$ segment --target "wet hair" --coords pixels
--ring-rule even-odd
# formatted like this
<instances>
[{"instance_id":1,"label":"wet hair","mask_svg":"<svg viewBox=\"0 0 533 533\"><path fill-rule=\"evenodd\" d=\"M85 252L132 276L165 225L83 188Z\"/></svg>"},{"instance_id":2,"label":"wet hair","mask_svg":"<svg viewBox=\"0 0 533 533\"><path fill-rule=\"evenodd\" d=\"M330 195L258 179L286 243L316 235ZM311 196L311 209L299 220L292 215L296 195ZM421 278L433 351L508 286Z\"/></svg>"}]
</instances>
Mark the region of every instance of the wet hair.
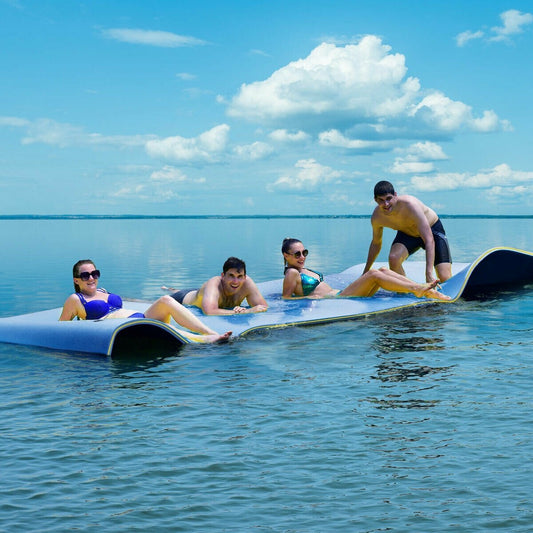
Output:
<instances>
[{"instance_id":1,"label":"wet hair","mask_svg":"<svg viewBox=\"0 0 533 533\"><path fill-rule=\"evenodd\" d=\"M91 264L95 267L95 262L89 259L83 259L85 260L80 260L74 264L73 269L73 276L74 278L78 278L80 273L80 267L85 264ZM74 282L74 288L76 293L80 292L80 289L78 285Z\"/></svg>"},{"instance_id":2,"label":"wet hair","mask_svg":"<svg viewBox=\"0 0 533 533\"><path fill-rule=\"evenodd\" d=\"M234 256L228 258L225 262L223 266L223 271L224 275L229 269L235 269L238 271L244 271L245 276L246 274L246 265L244 261L236 257L232 257Z\"/></svg>"},{"instance_id":3,"label":"wet hair","mask_svg":"<svg viewBox=\"0 0 533 533\"><path fill-rule=\"evenodd\" d=\"M293 244L301 243L303 242L298 239L294 238L285 238L283 241L281 249L282 254L284 253L288 253ZM287 263L284 257L284 271L288 270L287 269Z\"/></svg>"},{"instance_id":4,"label":"wet hair","mask_svg":"<svg viewBox=\"0 0 533 533\"><path fill-rule=\"evenodd\" d=\"M374 198L390 194L394 195L395 193L394 187L390 182L386 181L380 181L375 185L374 190Z\"/></svg>"}]
</instances>

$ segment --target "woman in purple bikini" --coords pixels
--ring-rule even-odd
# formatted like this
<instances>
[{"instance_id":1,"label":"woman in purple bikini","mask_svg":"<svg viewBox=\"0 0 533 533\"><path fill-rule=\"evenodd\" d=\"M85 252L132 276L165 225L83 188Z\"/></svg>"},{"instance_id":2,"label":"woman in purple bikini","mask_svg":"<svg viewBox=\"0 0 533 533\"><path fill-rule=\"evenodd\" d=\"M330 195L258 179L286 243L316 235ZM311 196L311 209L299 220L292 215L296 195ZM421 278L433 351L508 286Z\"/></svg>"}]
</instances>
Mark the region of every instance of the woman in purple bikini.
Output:
<instances>
[{"instance_id":1,"label":"woman in purple bikini","mask_svg":"<svg viewBox=\"0 0 533 533\"><path fill-rule=\"evenodd\" d=\"M192 340L199 342L216 342L229 338L231 331L221 335L202 323L193 313L169 296L163 296L155 302L143 313L125 309L120 296L98 288L98 280L100 276L100 271L96 269L93 260L79 260L73 267L73 277L75 292L66 299L59 321L68 321L75 318L92 320L114 318L150 318L169 324L172 317L180 325L195 332L194 334L189 332L178 330L181 334Z\"/></svg>"}]
</instances>

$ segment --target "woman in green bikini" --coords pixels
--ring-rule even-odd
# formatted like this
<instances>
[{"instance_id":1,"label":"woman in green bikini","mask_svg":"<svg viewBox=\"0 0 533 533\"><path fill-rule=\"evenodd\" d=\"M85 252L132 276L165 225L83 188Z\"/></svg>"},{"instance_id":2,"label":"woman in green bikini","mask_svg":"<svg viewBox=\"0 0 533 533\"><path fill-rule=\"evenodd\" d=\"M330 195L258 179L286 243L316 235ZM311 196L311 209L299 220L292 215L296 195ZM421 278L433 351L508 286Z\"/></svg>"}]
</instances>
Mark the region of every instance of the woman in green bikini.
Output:
<instances>
[{"instance_id":1,"label":"woman in green bikini","mask_svg":"<svg viewBox=\"0 0 533 533\"><path fill-rule=\"evenodd\" d=\"M416 296L444 300L450 300L449 296L444 295L436 290L437 281L421 284L411 280L386 268L374 269L368 271L342 290L334 289L324 282L321 274L305 267L305 263L308 251L300 240L292 238L285 238L281 249L285 262L285 273L282 296L283 298L306 297L315 298L336 297L368 297L374 295L380 287L389 291L405 293L412 293Z\"/></svg>"}]
</instances>

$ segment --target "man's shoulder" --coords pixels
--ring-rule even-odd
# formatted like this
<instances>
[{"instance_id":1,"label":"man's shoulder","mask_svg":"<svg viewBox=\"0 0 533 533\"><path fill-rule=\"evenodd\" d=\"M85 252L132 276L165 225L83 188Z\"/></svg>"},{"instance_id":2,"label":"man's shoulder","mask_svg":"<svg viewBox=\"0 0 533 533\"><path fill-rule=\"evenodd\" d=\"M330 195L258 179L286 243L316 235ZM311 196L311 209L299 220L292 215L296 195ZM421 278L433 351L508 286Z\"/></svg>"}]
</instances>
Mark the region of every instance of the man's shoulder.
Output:
<instances>
[{"instance_id":1,"label":"man's shoulder","mask_svg":"<svg viewBox=\"0 0 533 533\"><path fill-rule=\"evenodd\" d=\"M221 280L220 276L214 276L208 280L201 286L200 290L204 289L215 290L220 290L221 284Z\"/></svg>"},{"instance_id":2,"label":"man's shoulder","mask_svg":"<svg viewBox=\"0 0 533 533\"><path fill-rule=\"evenodd\" d=\"M256 287L256 285L252 278L247 275L244 283L243 286L247 291L252 289Z\"/></svg>"},{"instance_id":3,"label":"man's shoulder","mask_svg":"<svg viewBox=\"0 0 533 533\"><path fill-rule=\"evenodd\" d=\"M412 195L400 195L402 196L398 196L397 203L400 206L409 209L415 208L424 205L421 200L420 200L416 197Z\"/></svg>"}]
</instances>

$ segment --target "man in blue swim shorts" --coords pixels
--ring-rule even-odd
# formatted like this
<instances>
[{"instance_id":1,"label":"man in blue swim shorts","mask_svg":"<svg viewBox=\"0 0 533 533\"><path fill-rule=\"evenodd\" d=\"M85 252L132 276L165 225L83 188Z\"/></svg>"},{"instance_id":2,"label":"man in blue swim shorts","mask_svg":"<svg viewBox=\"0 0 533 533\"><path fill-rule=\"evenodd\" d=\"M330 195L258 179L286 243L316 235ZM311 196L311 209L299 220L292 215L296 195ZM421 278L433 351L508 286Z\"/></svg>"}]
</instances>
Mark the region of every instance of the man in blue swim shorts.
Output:
<instances>
[{"instance_id":1,"label":"man in blue swim shorts","mask_svg":"<svg viewBox=\"0 0 533 533\"><path fill-rule=\"evenodd\" d=\"M398 196L390 182L386 181L379 181L374 188L374 198L377 204L371 217L372 231L372 239L364 272L369 270L379 254L382 244L383 228L387 227L397 231L396 237L392 244L389 256L389 263L390 269L400 274L405 275L402 264L408 257L420 248L426 249L426 282L435 281L434 268L438 278L442 283L451 277L451 267L452 261L448 241L442 224L437 214L414 196L406 195Z\"/></svg>"},{"instance_id":2,"label":"man in blue swim shorts","mask_svg":"<svg viewBox=\"0 0 533 533\"><path fill-rule=\"evenodd\" d=\"M182 289L170 295L181 304L199 307L206 314L224 315L246 313L262 312L267 310L267 304L253 280L246 275L246 266L243 260L230 256L223 265L222 275L211 278L198 289ZM246 299L250 307L245 307L240 304Z\"/></svg>"}]
</instances>

